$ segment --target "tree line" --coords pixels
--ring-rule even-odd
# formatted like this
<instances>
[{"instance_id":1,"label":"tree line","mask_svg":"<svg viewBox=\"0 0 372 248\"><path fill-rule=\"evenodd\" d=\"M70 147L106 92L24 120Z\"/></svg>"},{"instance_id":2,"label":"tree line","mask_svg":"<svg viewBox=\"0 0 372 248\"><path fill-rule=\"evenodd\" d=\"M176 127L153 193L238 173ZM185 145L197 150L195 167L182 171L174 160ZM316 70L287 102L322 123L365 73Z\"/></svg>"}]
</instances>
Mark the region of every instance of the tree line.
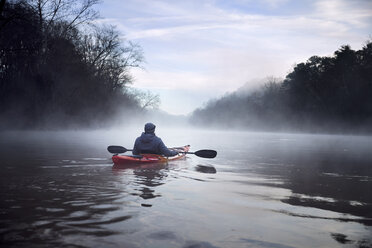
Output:
<instances>
[{"instance_id":1,"label":"tree line","mask_svg":"<svg viewBox=\"0 0 372 248\"><path fill-rule=\"evenodd\" d=\"M0 5L0 122L3 127L30 128L41 126L48 122L63 127L69 124L88 126L94 122L102 123L116 115L122 112L135 113L148 106L153 106L159 104L159 97L148 92L141 92L130 90L129 86L133 80L130 73L131 68L140 67L144 59L142 50L139 45L123 39L114 26L97 24L98 12L93 8L100 0L17 0L9 1L1 0Z\"/></svg>"},{"instance_id":2,"label":"tree line","mask_svg":"<svg viewBox=\"0 0 372 248\"><path fill-rule=\"evenodd\" d=\"M274 130L283 129L288 129L322 131L372 131L372 41L367 41L361 50L354 51L348 44L334 52L333 56L312 56L306 62L297 64L284 80L270 79L260 88L249 93L242 93L238 91L209 102L203 107L196 110L192 113L191 120L194 124L224 127L232 126Z\"/></svg>"}]
</instances>

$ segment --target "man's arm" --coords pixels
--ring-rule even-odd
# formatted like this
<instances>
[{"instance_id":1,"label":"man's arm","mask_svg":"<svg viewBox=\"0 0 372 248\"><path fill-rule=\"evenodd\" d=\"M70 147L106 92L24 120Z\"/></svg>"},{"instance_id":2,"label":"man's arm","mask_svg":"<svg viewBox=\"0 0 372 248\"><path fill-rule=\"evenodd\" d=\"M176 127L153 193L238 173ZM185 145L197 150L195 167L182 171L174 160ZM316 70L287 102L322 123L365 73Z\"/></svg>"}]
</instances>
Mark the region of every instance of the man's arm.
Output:
<instances>
[{"instance_id":1,"label":"man's arm","mask_svg":"<svg viewBox=\"0 0 372 248\"><path fill-rule=\"evenodd\" d=\"M167 157L169 157L177 155L178 153L177 151L171 150L167 148L161 139L160 140L159 145L159 149L161 153L162 154Z\"/></svg>"}]
</instances>

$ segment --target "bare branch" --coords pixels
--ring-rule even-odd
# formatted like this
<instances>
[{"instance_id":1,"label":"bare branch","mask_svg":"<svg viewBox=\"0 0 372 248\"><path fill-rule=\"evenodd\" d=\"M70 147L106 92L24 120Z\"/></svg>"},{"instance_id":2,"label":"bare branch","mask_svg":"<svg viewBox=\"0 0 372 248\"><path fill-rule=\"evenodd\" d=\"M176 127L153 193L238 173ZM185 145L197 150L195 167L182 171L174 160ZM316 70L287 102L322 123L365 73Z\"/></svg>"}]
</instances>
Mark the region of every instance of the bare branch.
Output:
<instances>
[{"instance_id":1,"label":"bare branch","mask_svg":"<svg viewBox=\"0 0 372 248\"><path fill-rule=\"evenodd\" d=\"M73 17L66 27L65 31L67 32L70 28L75 27L83 23L85 23L94 19L97 18L98 14L96 11L92 10L92 6L93 6L98 3L99 3L99 0L85 0L80 9L76 11L75 17Z\"/></svg>"}]
</instances>

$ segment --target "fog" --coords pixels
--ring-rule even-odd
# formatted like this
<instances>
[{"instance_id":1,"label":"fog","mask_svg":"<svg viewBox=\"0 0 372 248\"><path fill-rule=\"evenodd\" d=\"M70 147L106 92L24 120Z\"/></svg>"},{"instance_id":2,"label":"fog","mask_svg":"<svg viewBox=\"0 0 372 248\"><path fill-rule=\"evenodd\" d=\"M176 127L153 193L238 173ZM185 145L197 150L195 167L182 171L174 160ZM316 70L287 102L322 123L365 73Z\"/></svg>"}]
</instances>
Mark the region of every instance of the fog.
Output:
<instances>
[{"instance_id":1,"label":"fog","mask_svg":"<svg viewBox=\"0 0 372 248\"><path fill-rule=\"evenodd\" d=\"M132 68L141 68L144 61L143 50L138 44L125 40L115 26L91 25L97 18L98 13L93 6L99 1L46 1L42 7L39 1L0 1L0 16L7 21L0 26L0 176L0 246L15 247L211 247L338 247L342 244L358 247L372 247L372 198L370 192L372 185L372 115L371 58L372 44L369 40L362 49L355 51L349 46L342 46L330 57L311 56L306 62L295 65L284 79L270 78L256 83L253 90L246 85L220 98L211 100L189 115L171 115L159 109L160 96L149 92L137 91L130 87L134 79L130 73ZM157 125L155 132L169 148L191 144L191 153L205 148L217 151L217 157L209 160L190 153L183 160L126 168L116 168L107 149L108 145L119 145L130 149L148 121Z\"/></svg>"}]
</instances>

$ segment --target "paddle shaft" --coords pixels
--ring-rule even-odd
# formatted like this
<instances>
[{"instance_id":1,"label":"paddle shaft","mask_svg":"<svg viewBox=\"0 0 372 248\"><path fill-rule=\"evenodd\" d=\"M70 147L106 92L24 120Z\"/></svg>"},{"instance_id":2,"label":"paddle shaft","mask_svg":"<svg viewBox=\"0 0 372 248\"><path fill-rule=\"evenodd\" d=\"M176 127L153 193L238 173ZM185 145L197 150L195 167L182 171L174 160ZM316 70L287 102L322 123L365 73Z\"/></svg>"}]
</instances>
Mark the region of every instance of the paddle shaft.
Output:
<instances>
[{"instance_id":1,"label":"paddle shaft","mask_svg":"<svg viewBox=\"0 0 372 248\"><path fill-rule=\"evenodd\" d=\"M217 153L216 151L212 150L200 150L195 152L177 151L180 153L189 154L193 154L200 157L207 158L212 158L216 157ZM118 154L120 153L124 153L128 151L133 151L133 149L127 149L121 146L110 146L107 148L110 153Z\"/></svg>"}]
</instances>

